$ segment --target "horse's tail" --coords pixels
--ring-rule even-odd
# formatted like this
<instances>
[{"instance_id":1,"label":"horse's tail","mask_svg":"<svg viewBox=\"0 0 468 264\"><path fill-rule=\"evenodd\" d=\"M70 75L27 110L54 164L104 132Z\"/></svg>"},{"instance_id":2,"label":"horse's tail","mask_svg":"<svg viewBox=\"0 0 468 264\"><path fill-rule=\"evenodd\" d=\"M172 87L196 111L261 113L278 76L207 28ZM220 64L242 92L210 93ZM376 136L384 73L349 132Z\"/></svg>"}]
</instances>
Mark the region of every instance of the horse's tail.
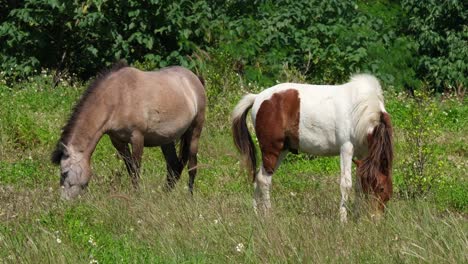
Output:
<instances>
[{"instance_id":1,"label":"horse's tail","mask_svg":"<svg viewBox=\"0 0 468 264\"><path fill-rule=\"evenodd\" d=\"M256 170L256 150L255 145L249 132L246 121L246 117L249 110L252 106L255 100L256 96L255 94L248 94L243 97L236 106L233 111L232 116L232 130L234 142L237 148L243 157L249 171L252 175L254 181Z\"/></svg>"},{"instance_id":2,"label":"horse's tail","mask_svg":"<svg viewBox=\"0 0 468 264\"><path fill-rule=\"evenodd\" d=\"M374 128L372 132L368 137L369 158L371 159L373 164L377 165L380 172L389 177L391 177L391 171L393 163L393 129L390 116L387 112L383 111L380 114L380 121L378 125Z\"/></svg>"},{"instance_id":3,"label":"horse's tail","mask_svg":"<svg viewBox=\"0 0 468 264\"><path fill-rule=\"evenodd\" d=\"M204 76L198 75L197 76L199 80L203 86L204 88L205 86L205 79L202 77Z\"/></svg>"}]
</instances>

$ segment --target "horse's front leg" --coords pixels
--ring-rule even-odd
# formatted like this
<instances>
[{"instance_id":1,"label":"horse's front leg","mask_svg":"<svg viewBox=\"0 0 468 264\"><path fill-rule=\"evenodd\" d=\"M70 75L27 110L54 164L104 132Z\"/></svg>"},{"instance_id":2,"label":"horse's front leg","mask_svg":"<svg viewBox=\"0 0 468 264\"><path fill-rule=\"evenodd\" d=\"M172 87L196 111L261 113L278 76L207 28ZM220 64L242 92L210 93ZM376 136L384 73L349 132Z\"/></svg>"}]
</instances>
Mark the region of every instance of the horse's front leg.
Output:
<instances>
[{"instance_id":1,"label":"horse's front leg","mask_svg":"<svg viewBox=\"0 0 468 264\"><path fill-rule=\"evenodd\" d=\"M132 160L130 148L129 149L128 143L124 142L121 141L114 137L110 136L110 140L113 145L117 150L120 156L124 162L128 173L130 176L132 173Z\"/></svg>"},{"instance_id":2,"label":"horse's front leg","mask_svg":"<svg viewBox=\"0 0 468 264\"><path fill-rule=\"evenodd\" d=\"M352 187L352 182L351 171L352 165L353 149L353 145L349 142L347 142L341 146L340 155L341 178L340 183L341 196L340 209L339 208L341 222L347 222L347 203Z\"/></svg>"},{"instance_id":3,"label":"horse's front leg","mask_svg":"<svg viewBox=\"0 0 468 264\"><path fill-rule=\"evenodd\" d=\"M143 152L144 144L144 137L142 133L138 131L133 131L130 140L132 147L131 173L132 183L135 188L137 188L140 175L140 166Z\"/></svg>"},{"instance_id":4,"label":"horse's front leg","mask_svg":"<svg viewBox=\"0 0 468 264\"><path fill-rule=\"evenodd\" d=\"M361 212L363 195L362 185L360 177L356 174L358 173L356 171L355 186L355 197L354 208L354 212L356 216L359 216Z\"/></svg>"}]
</instances>

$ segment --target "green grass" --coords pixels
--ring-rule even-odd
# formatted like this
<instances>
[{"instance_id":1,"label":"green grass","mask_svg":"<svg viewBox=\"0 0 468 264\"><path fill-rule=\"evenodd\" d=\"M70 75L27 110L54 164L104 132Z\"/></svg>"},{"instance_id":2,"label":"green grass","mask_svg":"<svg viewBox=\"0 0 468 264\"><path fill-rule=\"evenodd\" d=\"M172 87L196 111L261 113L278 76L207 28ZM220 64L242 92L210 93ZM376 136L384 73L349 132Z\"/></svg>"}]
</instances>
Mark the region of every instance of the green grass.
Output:
<instances>
[{"instance_id":1,"label":"green grass","mask_svg":"<svg viewBox=\"0 0 468 264\"><path fill-rule=\"evenodd\" d=\"M207 121L200 144L199 161L200 165L193 198L188 195L186 171L173 193L164 193L161 188L165 182L165 167L160 149L145 148L140 191L133 190L123 164L118 158L107 137L102 138L91 160L94 174L86 194L74 201L66 202L59 199L58 191L59 177L58 168L49 163L49 156L73 105L83 89L61 86L54 90L46 88L49 84L40 78L13 90L0 86L1 104L0 113L0 263L92 263L94 259L101 263L282 263L286 262L339 263L468 263L467 179L466 148L467 137L466 124L468 111L466 103L453 100L439 101L440 114L434 117L434 122L442 124L440 135L433 141L437 159L443 161L441 173L450 180L418 199L406 199L399 183L404 178L402 161L406 156L406 143L399 128L408 120L404 98L392 94L387 95L387 108L393 117L396 135L395 183L397 192L389 204L385 219L375 223L363 212L357 214L352 209L349 223L341 224L338 216L339 194L339 158L312 158L306 155L289 155L273 178L273 213L268 217L259 217L252 211L252 191L251 180L240 167L239 160L230 136L229 113L242 92L231 90L211 97Z\"/></svg>"}]
</instances>

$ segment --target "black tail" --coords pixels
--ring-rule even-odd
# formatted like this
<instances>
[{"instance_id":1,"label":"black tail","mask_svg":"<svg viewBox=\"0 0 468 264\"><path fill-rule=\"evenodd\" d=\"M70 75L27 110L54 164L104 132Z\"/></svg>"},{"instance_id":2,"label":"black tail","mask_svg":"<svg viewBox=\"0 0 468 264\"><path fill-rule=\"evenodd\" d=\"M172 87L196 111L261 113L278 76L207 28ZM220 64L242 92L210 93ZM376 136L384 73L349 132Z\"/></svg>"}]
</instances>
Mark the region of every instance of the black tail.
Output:
<instances>
[{"instance_id":1,"label":"black tail","mask_svg":"<svg viewBox=\"0 0 468 264\"><path fill-rule=\"evenodd\" d=\"M252 106L255 99L255 95L250 94L241 99L233 112L232 130L234 142L237 148L240 152L244 159L249 172L252 176L252 179L255 180L256 166L257 166L256 157L256 150L255 145L249 132L246 121L246 117L249 110Z\"/></svg>"},{"instance_id":2,"label":"black tail","mask_svg":"<svg viewBox=\"0 0 468 264\"><path fill-rule=\"evenodd\" d=\"M201 75L197 75L198 78L204 87L205 87L205 80Z\"/></svg>"}]
</instances>

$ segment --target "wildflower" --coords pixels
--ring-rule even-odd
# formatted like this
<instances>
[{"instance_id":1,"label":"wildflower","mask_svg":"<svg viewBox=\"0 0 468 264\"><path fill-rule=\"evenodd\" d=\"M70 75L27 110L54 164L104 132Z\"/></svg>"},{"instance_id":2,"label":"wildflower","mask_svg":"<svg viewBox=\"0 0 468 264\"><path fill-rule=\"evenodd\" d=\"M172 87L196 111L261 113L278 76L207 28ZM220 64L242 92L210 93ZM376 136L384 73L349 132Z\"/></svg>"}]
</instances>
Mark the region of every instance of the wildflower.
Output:
<instances>
[{"instance_id":1,"label":"wildflower","mask_svg":"<svg viewBox=\"0 0 468 264\"><path fill-rule=\"evenodd\" d=\"M293 197L297 196L296 195L296 193L292 192L290 192L290 195Z\"/></svg>"},{"instance_id":2,"label":"wildflower","mask_svg":"<svg viewBox=\"0 0 468 264\"><path fill-rule=\"evenodd\" d=\"M99 263L96 259L95 260L93 255L91 255L89 256L90 260L89 263L91 264L95 264Z\"/></svg>"},{"instance_id":3,"label":"wildflower","mask_svg":"<svg viewBox=\"0 0 468 264\"><path fill-rule=\"evenodd\" d=\"M56 242L59 244L61 244L61 242L62 242L60 238L56 238Z\"/></svg>"},{"instance_id":4,"label":"wildflower","mask_svg":"<svg viewBox=\"0 0 468 264\"><path fill-rule=\"evenodd\" d=\"M217 220L216 218L214 221L214 224L218 224L219 222L218 218Z\"/></svg>"},{"instance_id":5,"label":"wildflower","mask_svg":"<svg viewBox=\"0 0 468 264\"><path fill-rule=\"evenodd\" d=\"M92 236L90 236L88 242L90 244L95 247L97 246L97 244L94 240Z\"/></svg>"},{"instance_id":6,"label":"wildflower","mask_svg":"<svg viewBox=\"0 0 468 264\"><path fill-rule=\"evenodd\" d=\"M239 243L238 245L237 243L236 250L238 252L242 252L244 250L244 246L243 243Z\"/></svg>"}]
</instances>

